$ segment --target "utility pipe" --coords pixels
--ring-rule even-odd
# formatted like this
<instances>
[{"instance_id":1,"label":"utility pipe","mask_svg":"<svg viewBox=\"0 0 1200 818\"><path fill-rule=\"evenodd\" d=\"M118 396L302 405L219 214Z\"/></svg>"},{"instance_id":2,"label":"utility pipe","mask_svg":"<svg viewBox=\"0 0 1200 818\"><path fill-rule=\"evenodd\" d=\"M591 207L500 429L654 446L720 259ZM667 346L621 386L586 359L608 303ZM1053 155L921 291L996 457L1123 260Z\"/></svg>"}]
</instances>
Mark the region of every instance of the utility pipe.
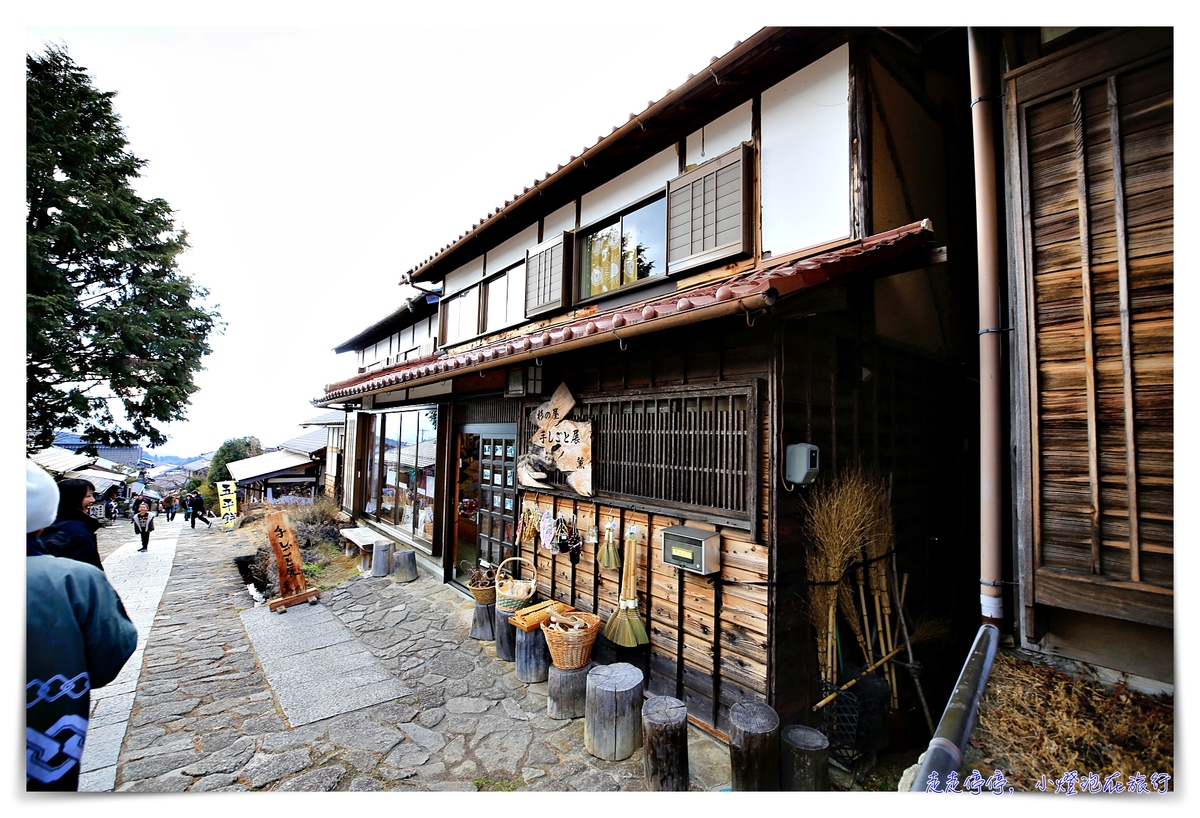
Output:
<instances>
[{"instance_id":1,"label":"utility pipe","mask_svg":"<svg viewBox=\"0 0 1200 818\"><path fill-rule=\"evenodd\" d=\"M990 624L983 624L979 630L937 729L924 754L924 758L911 787L911 792L925 792L931 782L930 775L936 772L939 791L951 771L957 772L961 766L963 752L972 730L980 696L985 688L1000 638L999 628Z\"/></svg>"},{"instance_id":2,"label":"utility pipe","mask_svg":"<svg viewBox=\"0 0 1200 818\"><path fill-rule=\"evenodd\" d=\"M999 294L999 265L996 193L995 152L993 136L993 100L985 39L986 33L975 28L968 28L968 40L974 156L978 267L980 448L980 595L982 622L999 625L1003 622L1003 600L1001 594L1002 463L1000 366L1001 362L1001 336Z\"/></svg>"}]
</instances>

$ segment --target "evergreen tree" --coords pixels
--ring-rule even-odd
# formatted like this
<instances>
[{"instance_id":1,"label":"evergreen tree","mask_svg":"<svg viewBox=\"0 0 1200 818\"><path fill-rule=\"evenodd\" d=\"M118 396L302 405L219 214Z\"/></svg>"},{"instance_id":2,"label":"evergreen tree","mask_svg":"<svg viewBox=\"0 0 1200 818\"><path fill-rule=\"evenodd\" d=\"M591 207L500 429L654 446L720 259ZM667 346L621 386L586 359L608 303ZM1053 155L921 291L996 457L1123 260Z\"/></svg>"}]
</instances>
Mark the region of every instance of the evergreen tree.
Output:
<instances>
[{"instance_id":1,"label":"evergreen tree","mask_svg":"<svg viewBox=\"0 0 1200 818\"><path fill-rule=\"evenodd\" d=\"M48 46L44 56L27 55L27 446L32 450L50 445L56 431L76 429L93 452L96 445L132 445L145 438L152 447L166 441L158 425L185 418L189 396L197 390L192 378L211 349L207 342L221 316L201 304L208 293L177 270L177 256L187 248L186 232L176 227L169 204L161 199L142 200L130 185L147 162L131 153L112 101L116 92L98 92L84 68L76 65L63 47Z\"/></svg>"},{"instance_id":2,"label":"evergreen tree","mask_svg":"<svg viewBox=\"0 0 1200 818\"><path fill-rule=\"evenodd\" d=\"M256 456L263 453L263 449L259 440L253 436L226 440L218 449L212 457L207 475L207 483L214 488L218 482L232 480L227 466L228 462L234 462Z\"/></svg>"}]
</instances>

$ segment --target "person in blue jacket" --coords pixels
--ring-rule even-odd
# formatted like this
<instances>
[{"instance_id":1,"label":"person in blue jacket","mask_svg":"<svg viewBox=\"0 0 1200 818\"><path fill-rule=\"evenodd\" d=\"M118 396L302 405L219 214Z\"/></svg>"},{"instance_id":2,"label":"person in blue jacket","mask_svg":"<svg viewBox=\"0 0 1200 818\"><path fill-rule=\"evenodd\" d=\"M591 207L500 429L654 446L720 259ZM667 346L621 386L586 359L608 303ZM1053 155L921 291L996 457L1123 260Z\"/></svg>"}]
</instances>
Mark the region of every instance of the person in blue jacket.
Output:
<instances>
[{"instance_id":1,"label":"person in blue jacket","mask_svg":"<svg viewBox=\"0 0 1200 818\"><path fill-rule=\"evenodd\" d=\"M113 682L137 646L137 632L120 599L100 569L81 561L46 555L39 536L55 519L60 492L49 474L27 459L26 660L26 790L77 790L90 710L90 691Z\"/></svg>"},{"instance_id":2,"label":"person in blue jacket","mask_svg":"<svg viewBox=\"0 0 1200 818\"><path fill-rule=\"evenodd\" d=\"M41 536L44 549L50 555L83 561L103 570L96 537L96 532L103 524L91 516L89 509L95 502L95 488L89 481L81 479L67 479L58 482L59 500L55 522Z\"/></svg>"}]
</instances>

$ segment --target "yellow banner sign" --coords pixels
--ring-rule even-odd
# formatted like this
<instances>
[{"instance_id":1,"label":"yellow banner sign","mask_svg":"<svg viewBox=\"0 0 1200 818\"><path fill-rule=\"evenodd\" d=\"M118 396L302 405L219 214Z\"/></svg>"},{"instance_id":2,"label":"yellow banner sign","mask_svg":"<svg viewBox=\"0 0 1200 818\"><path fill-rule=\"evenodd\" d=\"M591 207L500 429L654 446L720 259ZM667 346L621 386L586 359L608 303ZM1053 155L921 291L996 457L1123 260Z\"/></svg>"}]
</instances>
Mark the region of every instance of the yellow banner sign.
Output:
<instances>
[{"instance_id":1,"label":"yellow banner sign","mask_svg":"<svg viewBox=\"0 0 1200 818\"><path fill-rule=\"evenodd\" d=\"M237 512L237 481L220 481L217 485L218 489L219 511L224 529L231 530L236 526Z\"/></svg>"}]
</instances>

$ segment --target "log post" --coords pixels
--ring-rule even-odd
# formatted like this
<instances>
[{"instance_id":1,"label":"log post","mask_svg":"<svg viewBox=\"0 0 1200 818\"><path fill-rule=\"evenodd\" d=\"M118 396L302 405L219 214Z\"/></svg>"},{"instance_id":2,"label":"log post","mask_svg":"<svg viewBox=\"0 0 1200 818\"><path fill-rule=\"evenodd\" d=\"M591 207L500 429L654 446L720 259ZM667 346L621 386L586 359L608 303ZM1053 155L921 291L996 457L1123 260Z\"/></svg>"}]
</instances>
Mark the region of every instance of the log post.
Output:
<instances>
[{"instance_id":1,"label":"log post","mask_svg":"<svg viewBox=\"0 0 1200 818\"><path fill-rule=\"evenodd\" d=\"M528 631L515 628L515 648L516 678L523 683L535 683L547 681L551 659L545 636L540 627Z\"/></svg>"},{"instance_id":2,"label":"log post","mask_svg":"<svg viewBox=\"0 0 1200 818\"><path fill-rule=\"evenodd\" d=\"M782 731L781 741L782 763L780 781L783 791L826 791L829 787L829 743L827 737L818 730L800 725L792 725Z\"/></svg>"},{"instance_id":3,"label":"log post","mask_svg":"<svg viewBox=\"0 0 1200 818\"><path fill-rule=\"evenodd\" d=\"M472 638L485 641L491 641L495 639L494 631L495 620L494 605L477 603L474 606L473 619L469 635Z\"/></svg>"},{"instance_id":4,"label":"log post","mask_svg":"<svg viewBox=\"0 0 1200 818\"><path fill-rule=\"evenodd\" d=\"M687 706L678 699L668 696L654 696L644 703L642 712L644 784L647 791L684 792L688 790L689 780L687 733Z\"/></svg>"},{"instance_id":5,"label":"log post","mask_svg":"<svg viewBox=\"0 0 1200 818\"><path fill-rule=\"evenodd\" d=\"M416 579L418 574L416 563L416 553L413 549L396 550L393 554L394 570L396 581L403 582L408 582Z\"/></svg>"},{"instance_id":6,"label":"log post","mask_svg":"<svg viewBox=\"0 0 1200 818\"><path fill-rule=\"evenodd\" d=\"M570 670L563 670L553 665L548 670L548 694L547 715L551 718L561 720L583 717L585 713L587 675L592 666L590 663L581 668Z\"/></svg>"},{"instance_id":7,"label":"log post","mask_svg":"<svg viewBox=\"0 0 1200 818\"><path fill-rule=\"evenodd\" d=\"M499 660L511 662L515 660L515 650L516 628L509 623L509 618L516 612L503 609L495 605L495 617L494 630L496 654Z\"/></svg>"},{"instance_id":8,"label":"log post","mask_svg":"<svg viewBox=\"0 0 1200 818\"><path fill-rule=\"evenodd\" d=\"M642 733L643 675L641 670L626 662L595 667L587 674L586 691L584 737L585 748L591 755L605 760L616 761L627 758L642 745Z\"/></svg>"},{"instance_id":9,"label":"log post","mask_svg":"<svg viewBox=\"0 0 1200 818\"><path fill-rule=\"evenodd\" d=\"M731 708L729 716L729 742L733 791L779 791L780 752L780 719L772 707L759 702L739 702Z\"/></svg>"}]
</instances>

